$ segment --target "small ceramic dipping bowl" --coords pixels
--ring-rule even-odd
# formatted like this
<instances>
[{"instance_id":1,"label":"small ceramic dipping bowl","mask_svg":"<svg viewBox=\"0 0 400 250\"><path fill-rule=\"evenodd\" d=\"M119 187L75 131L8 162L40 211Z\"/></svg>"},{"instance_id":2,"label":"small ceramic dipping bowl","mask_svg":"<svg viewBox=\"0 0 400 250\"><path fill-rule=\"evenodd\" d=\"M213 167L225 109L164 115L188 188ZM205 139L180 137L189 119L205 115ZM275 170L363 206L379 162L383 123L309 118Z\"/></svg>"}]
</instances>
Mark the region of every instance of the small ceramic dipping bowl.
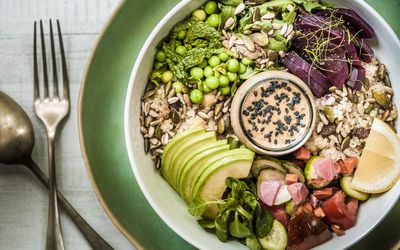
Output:
<instances>
[{"instance_id":1,"label":"small ceramic dipping bowl","mask_svg":"<svg viewBox=\"0 0 400 250\"><path fill-rule=\"evenodd\" d=\"M313 95L311 91L303 81L294 75L287 72L277 71L268 71L254 75L242 84L238 89L233 99L231 109L231 123L234 130L240 141L249 148L260 154L276 156L285 155L295 151L307 141L316 125L317 119L317 113Z\"/></svg>"}]
</instances>

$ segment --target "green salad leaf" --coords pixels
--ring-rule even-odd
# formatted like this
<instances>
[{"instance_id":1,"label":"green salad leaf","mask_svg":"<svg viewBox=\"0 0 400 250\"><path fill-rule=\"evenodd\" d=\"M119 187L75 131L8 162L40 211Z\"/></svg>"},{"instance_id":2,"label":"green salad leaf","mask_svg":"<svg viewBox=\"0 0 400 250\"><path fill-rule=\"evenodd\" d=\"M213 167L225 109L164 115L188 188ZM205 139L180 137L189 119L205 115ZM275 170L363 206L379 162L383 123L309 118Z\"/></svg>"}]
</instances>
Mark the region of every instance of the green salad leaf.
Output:
<instances>
[{"instance_id":1,"label":"green salad leaf","mask_svg":"<svg viewBox=\"0 0 400 250\"><path fill-rule=\"evenodd\" d=\"M229 225L229 233L233 236L237 238L243 238L247 237L251 235L251 233L250 229L243 224L239 219L238 214L236 211L234 219Z\"/></svg>"},{"instance_id":2,"label":"green salad leaf","mask_svg":"<svg viewBox=\"0 0 400 250\"><path fill-rule=\"evenodd\" d=\"M259 205L258 205L255 210L255 235L259 238L263 238L267 236L271 230L273 222L273 217L270 212L268 212Z\"/></svg>"},{"instance_id":3,"label":"green salad leaf","mask_svg":"<svg viewBox=\"0 0 400 250\"><path fill-rule=\"evenodd\" d=\"M244 2L242 1L244 0L220 0L221 3L225 5L236 6Z\"/></svg>"}]
</instances>

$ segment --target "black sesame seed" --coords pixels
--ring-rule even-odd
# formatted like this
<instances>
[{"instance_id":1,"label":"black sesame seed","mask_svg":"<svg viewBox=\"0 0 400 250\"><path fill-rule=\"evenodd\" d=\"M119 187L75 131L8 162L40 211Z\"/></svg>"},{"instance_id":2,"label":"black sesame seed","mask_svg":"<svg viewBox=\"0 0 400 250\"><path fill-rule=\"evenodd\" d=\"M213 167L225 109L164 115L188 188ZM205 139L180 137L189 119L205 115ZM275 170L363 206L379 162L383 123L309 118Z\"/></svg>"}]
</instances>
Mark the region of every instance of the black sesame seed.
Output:
<instances>
[{"instance_id":1,"label":"black sesame seed","mask_svg":"<svg viewBox=\"0 0 400 250\"><path fill-rule=\"evenodd\" d=\"M277 144L277 139L275 139L274 142L274 144Z\"/></svg>"}]
</instances>

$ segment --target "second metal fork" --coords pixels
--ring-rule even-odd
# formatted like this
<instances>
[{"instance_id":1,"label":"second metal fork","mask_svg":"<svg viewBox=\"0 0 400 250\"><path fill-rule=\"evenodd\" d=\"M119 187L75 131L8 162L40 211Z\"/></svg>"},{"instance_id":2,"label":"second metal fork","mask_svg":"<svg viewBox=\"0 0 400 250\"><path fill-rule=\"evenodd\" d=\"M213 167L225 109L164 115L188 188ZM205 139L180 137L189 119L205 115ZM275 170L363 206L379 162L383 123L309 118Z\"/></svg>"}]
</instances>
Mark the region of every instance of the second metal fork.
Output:
<instances>
[{"instance_id":1,"label":"second metal fork","mask_svg":"<svg viewBox=\"0 0 400 250\"><path fill-rule=\"evenodd\" d=\"M46 53L42 20L40 23L40 33L43 70L43 82L44 82L42 99L40 96L36 43L36 21L34 32L34 106L36 114L46 127L48 142L49 184L49 207L46 249L51 250L60 250L64 249L63 238L60 223L58 201L57 202L56 180L55 157L55 141L60 123L68 115L70 108L68 75L67 75L65 55L59 21L57 19L57 27L60 49L62 69L63 89L63 96L59 95L57 68L52 24L50 19L50 41L52 62L53 74L53 93L51 97L49 94L49 85L46 60Z\"/></svg>"}]
</instances>

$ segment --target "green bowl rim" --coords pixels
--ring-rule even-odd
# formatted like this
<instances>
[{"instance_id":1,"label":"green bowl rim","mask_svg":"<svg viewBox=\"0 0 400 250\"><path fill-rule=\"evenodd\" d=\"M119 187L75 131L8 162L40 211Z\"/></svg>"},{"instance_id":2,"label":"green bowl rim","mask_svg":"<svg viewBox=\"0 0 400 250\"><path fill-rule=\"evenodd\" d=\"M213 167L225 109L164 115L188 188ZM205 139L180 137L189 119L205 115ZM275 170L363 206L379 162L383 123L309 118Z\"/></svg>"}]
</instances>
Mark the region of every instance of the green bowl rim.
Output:
<instances>
[{"instance_id":1,"label":"green bowl rim","mask_svg":"<svg viewBox=\"0 0 400 250\"><path fill-rule=\"evenodd\" d=\"M121 0L114 9L112 13L108 19L100 32L90 53L88 61L85 67L81 84L79 92L77 111L78 123L78 128L80 147L84 163L89 179L99 201L102 207L111 221L117 228L128 240L135 248L140 249L144 249L144 247L140 244L138 240L133 237L128 233L126 229L116 218L104 200L94 179L90 163L89 162L87 154L83 135L82 120L83 98L85 95L86 86L86 82L88 77L88 73L91 67L94 55L100 43L111 24L126 2L126 0Z\"/></svg>"}]
</instances>

